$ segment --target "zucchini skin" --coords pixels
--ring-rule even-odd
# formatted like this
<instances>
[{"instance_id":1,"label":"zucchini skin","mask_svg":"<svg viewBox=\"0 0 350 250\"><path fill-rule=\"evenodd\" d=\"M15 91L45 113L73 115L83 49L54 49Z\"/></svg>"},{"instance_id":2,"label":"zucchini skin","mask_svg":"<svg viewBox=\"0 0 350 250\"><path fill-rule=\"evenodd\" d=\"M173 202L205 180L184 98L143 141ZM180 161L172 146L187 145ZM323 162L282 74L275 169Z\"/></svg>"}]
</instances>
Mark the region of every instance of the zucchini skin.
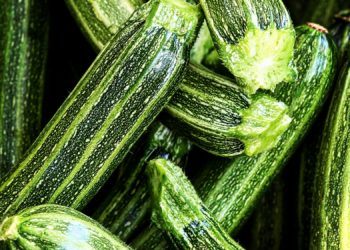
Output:
<instances>
[{"instance_id":1,"label":"zucchini skin","mask_svg":"<svg viewBox=\"0 0 350 250\"><path fill-rule=\"evenodd\" d=\"M98 249L110 249L125 250L130 249L116 237L96 222L87 216L71 208L50 204L46 204L39 206L28 208L11 217L5 219L0 226L0 241L4 241L9 249Z\"/></svg>"},{"instance_id":2,"label":"zucchini skin","mask_svg":"<svg viewBox=\"0 0 350 250\"><path fill-rule=\"evenodd\" d=\"M206 69L200 66L193 66L189 65L186 70L185 74L179 88L165 109L172 116L167 118L163 121L171 128L191 139L196 145L209 152L216 155L228 157L244 153L250 156L263 152L273 147L278 138L287 128L291 121L290 117L286 114L288 109L286 105L267 95L261 94L249 97L238 87L233 82Z\"/></svg>"},{"instance_id":3,"label":"zucchini skin","mask_svg":"<svg viewBox=\"0 0 350 250\"><path fill-rule=\"evenodd\" d=\"M334 18L335 20L331 27L330 28L330 32L334 39L339 50L339 58L340 66L341 64L345 59L346 54L348 53L350 40L350 9L347 9L336 14Z\"/></svg>"},{"instance_id":4,"label":"zucchini skin","mask_svg":"<svg viewBox=\"0 0 350 250\"><path fill-rule=\"evenodd\" d=\"M121 239L127 241L140 226L146 216L150 214L151 204L147 182L143 181L147 162L157 156L166 158L178 164L184 161L191 148L191 144L187 139L178 136L172 131L157 121L152 126L145 139L146 143L140 147L137 143L134 148L121 166L119 171L123 173L113 182L117 183L111 188L112 190L97 209L93 216L98 221Z\"/></svg>"},{"instance_id":5,"label":"zucchini skin","mask_svg":"<svg viewBox=\"0 0 350 250\"><path fill-rule=\"evenodd\" d=\"M195 33L199 14L197 7L186 3L175 7L173 2L160 0L146 5L130 19L130 23L116 35L100 54L32 146L27 155L17 168L0 181L0 215L6 216L27 207L45 203L54 203L80 209L92 198L119 164L132 146L162 109L177 89L178 78L186 65L186 58ZM150 12L145 22L138 17ZM163 12L167 12L169 16L162 16ZM174 19L176 23L168 25Z\"/></svg>"},{"instance_id":6,"label":"zucchini skin","mask_svg":"<svg viewBox=\"0 0 350 250\"><path fill-rule=\"evenodd\" d=\"M312 201L311 231L310 244L310 249L348 249L350 245L348 234L349 208L349 203L348 196L350 184L349 179L349 160L347 155L349 155L348 136L350 116L349 108L350 70L350 57L348 53L339 78L337 85L334 92L323 133L321 145L315 172L315 180Z\"/></svg>"},{"instance_id":7,"label":"zucchini skin","mask_svg":"<svg viewBox=\"0 0 350 250\"><path fill-rule=\"evenodd\" d=\"M45 67L47 55L48 25L48 13L46 1L31 0L1 0L0 21L0 103L0 176L9 171L13 166L17 164L25 152L39 133L40 126Z\"/></svg>"},{"instance_id":8,"label":"zucchini skin","mask_svg":"<svg viewBox=\"0 0 350 250\"><path fill-rule=\"evenodd\" d=\"M334 42L327 35L305 25L296 29L297 36L295 52L296 58L295 64L298 68L299 74L296 80L297 84L281 84L276 90L276 95L290 107L289 114L293 119L291 125L278 141L277 146L270 150L255 157L241 156L237 157L232 160L228 159L216 158L207 163L200 175L195 179L194 184L200 196L213 215L228 233L236 233L260 197L286 162L310 126L322 106L333 81L336 58ZM166 244L157 231L153 229L138 236L132 243L136 249L152 249Z\"/></svg>"},{"instance_id":9,"label":"zucchini skin","mask_svg":"<svg viewBox=\"0 0 350 250\"><path fill-rule=\"evenodd\" d=\"M173 239L174 243L184 249L243 249L236 243L230 237L220 226L212 216L199 197L193 187L180 168L170 161L165 159L156 159L149 162L147 169L154 204L153 209L152 218L159 227L165 229L170 237Z\"/></svg>"},{"instance_id":10,"label":"zucchini skin","mask_svg":"<svg viewBox=\"0 0 350 250\"><path fill-rule=\"evenodd\" d=\"M234 0L200 0L206 20L219 55L224 64L245 88L248 93L254 93L259 89L273 90L279 82L291 80L295 73L291 65L295 35L294 29L289 14L281 0L244 0L240 1Z\"/></svg>"},{"instance_id":11,"label":"zucchini skin","mask_svg":"<svg viewBox=\"0 0 350 250\"><path fill-rule=\"evenodd\" d=\"M346 0L313 0L307 2L305 9L303 22L313 22L318 23L327 27L331 24L332 19L335 14L340 10L350 8L350 3Z\"/></svg>"}]
</instances>

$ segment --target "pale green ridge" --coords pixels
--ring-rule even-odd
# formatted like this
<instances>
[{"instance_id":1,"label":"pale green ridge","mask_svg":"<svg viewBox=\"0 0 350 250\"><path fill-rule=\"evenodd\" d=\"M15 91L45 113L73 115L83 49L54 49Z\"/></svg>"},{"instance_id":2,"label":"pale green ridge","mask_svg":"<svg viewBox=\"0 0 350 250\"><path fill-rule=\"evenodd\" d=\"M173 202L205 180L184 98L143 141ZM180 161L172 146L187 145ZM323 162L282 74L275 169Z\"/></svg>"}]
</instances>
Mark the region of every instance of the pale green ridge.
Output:
<instances>
[{"instance_id":1,"label":"pale green ridge","mask_svg":"<svg viewBox=\"0 0 350 250\"><path fill-rule=\"evenodd\" d=\"M1 224L0 227L0 241L5 241L9 239L12 240L18 238L18 234L17 227L19 223L19 219L18 216L7 217Z\"/></svg>"},{"instance_id":2,"label":"pale green ridge","mask_svg":"<svg viewBox=\"0 0 350 250\"><path fill-rule=\"evenodd\" d=\"M279 102L275 99L266 95L260 95L254 98L249 108L242 110L242 123L239 125L231 129L230 133L235 134L245 145L245 152L248 156L252 156L270 149L274 147L278 141L278 139L287 129L292 120L292 118L287 114L288 108L283 102Z\"/></svg>"},{"instance_id":3,"label":"pale green ridge","mask_svg":"<svg viewBox=\"0 0 350 250\"><path fill-rule=\"evenodd\" d=\"M165 28L165 29L178 35L179 36L188 36L193 37L193 33L194 34L201 14L198 6L188 3L183 0L161 0L154 2L159 5L157 8L153 8L146 21L146 26L153 25L158 25Z\"/></svg>"},{"instance_id":4,"label":"pale green ridge","mask_svg":"<svg viewBox=\"0 0 350 250\"><path fill-rule=\"evenodd\" d=\"M191 62L199 64L201 64L203 60L210 51L214 49L214 44L211 37L209 29L206 22L204 21L202 25L196 40L191 50Z\"/></svg>"},{"instance_id":5,"label":"pale green ridge","mask_svg":"<svg viewBox=\"0 0 350 250\"><path fill-rule=\"evenodd\" d=\"M149 162L147 172L149 176L154 204L154 208L152 218L158 226L163 228L180 244L183 249L242 249L220 226L210 214L197 194L189 180L185 176L181 169L170 161L165 159L157 159Z\"/></svg>"},{"instance_id":6,"label":"pale green ridge","mask_svg":"<svg viewBox=\"0 0 350 250\"><path fill-rule=\"evenodd\" d=\"M219 55L225 65L243 85L248 93L254 93L259 89L274 90L277 84L283 81L290 81L295 77L296 73L291 64L293 57L293 51L295 40L295 32L293 28L277 29L272 23L267 30L262 30L253 26L247 29L245 36L236 44L230 44L222 43L219 46Z\"/></svg>"}]
</instances>

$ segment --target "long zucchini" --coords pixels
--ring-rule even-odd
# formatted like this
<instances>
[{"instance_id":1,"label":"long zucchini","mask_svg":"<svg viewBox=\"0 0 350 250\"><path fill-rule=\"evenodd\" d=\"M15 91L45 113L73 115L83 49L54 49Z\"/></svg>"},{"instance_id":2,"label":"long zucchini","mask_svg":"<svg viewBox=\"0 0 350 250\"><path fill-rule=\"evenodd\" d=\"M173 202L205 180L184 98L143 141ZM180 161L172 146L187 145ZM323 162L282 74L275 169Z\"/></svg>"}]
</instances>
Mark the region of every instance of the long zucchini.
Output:
<instances>
[{"instance_id":1,"label":"long zucchini","mask_svg":"<svg viewBox=\"0 0 350 250\"><path fill-rule=\"evenodd\" d=\"M186 65L186 59L195 33L200 12L196 6L175 0L160 0L144 5L130 20L123 30L117 34L100 54L35 142L22 162L0 182L0 213L2 217L27 207L44 203L54 203L81 209L100 188L112 172L120 163L131 147L161 110L177 89L178 78Z\"/></svg>"},{"instance_id":2,"label":"long zucchini","mask_svg":"<svg viewBox=\"0 0 350 250\"><path fill-rule=\"evenodd\" d=\"M311 231L310 244L310 249L349 249L350 245L349 237L349 224L350 204L348 196L350 188L349 174L350 172L350 165L348 156L350 148L348 143L349 139L350 119L349 105L350 101L350 54L348 54L342 70L340 74L338 83L335 89L323 133L319 156L315 172L315 180L312 201Z\"/></svg>"},{"instance_id":3,"label":"long zucchini","mask_svg":"<svg viewBox=\"0 0 350 250\"><path fill-rule=\"evenodd\" d=\"M188 153L191 147L191 145L187 139L180 137L160 123L154 123L146 138L142 138L146 142L141 146L137 143L120 167L121 176L114 180L115 184L107 190L112 190L94 213L93 218L94 218L124 241L127 241L138 228L148 214L150 214L150 201L147 183L143 181L147 162L157 156L161 156L167 158L176 163L180 164Z\"/></svg>"},{"instance_id":4,"label":"long zucchini","mask_svg":"<svg viewBox=\"0 0 350 250\"><path fill-rule=\"evenodd\" d=\"M25 152L39 133L41 118L42 97L43 93L44 75L47 53L48 24L47 15L47 1L29 0L6 0L1 2L0 15L0 108L0 177L11 168L16 165Z\"/></svg>"},{"instance_id":5,"label":"long zucchini","mask_svg":"<svg viewBox=\"0 0 350 250\"><path fill-rule=\"evenodd\" d=\"M289 114L293 119L291 125L278 141L277 146L270 150L255 157L239 156L232 160L217 158L208 163L194 183L202 199L214 216L228 233L235 233L245 220L263 191L267 188L294 150L308 129L324 102L333 80L336 61L336 56L334 43L327 35L311 26L302 25L296 29L297 35L295 53L295 63L299 72L296 84L280 84L275 92L279 98L290 106ZM164 243L156 230L152 228L139 235L131 244L135 247L141 249L154 249L158 246L163 247Z\"/></svg>"},{"instance_id":6,"label":"long zucchini","mask_svg":"<svg viewBox=\"0 0 350 250\"><path fill-rule=\"evenodd\" d=\"M28 208L11 217L6 218L0 226L0 242L4 241L9 249L25 249L29 250L46 249L106 249L124 250L131 249L122 242L107 230L100 225L95 221L83 214L71 208L49 204Z\"/></svg>"},{"instance_id":7,"label":"long zucchini","mask_svg":"<svg viewBox=\"0 0 350 250\"><path fill-rule=\"evenodd\" d=\"M168 126L178 129L179 132L187 136L199 146L205 150L221 156L231 156L243 153L253 155L272 148L280 135L285 131L290 122L290 118L286 115L287 107L282 103L267 95L252 97L248 97L244 92L242 88L236 86L233 80L226 79L204 68L192 64L187 69L182 80L178 91L167 106L167 110L174 119L169 119L169 115L165 120ZM91 23L98 23L97 18L88 14L91 12L92 4L88 11L86 6L75 0L66 1L73 11L75 17L83 30L86 30L86 22ZM107 1L96 3L100 4L102 8L106 8ZM120 3L126 5L129 1L125 0ZM105 17L112 19L113 15ZM108 30L104 29L106 33L107 34ZM205 25L202 31L205 30Z\"/></svg>"},{"instance_id":8,"label":"long zucchini","mask_svg":"<svg viewBox=\"0 0 350 250\"><path fill-rule=\"evenodd\" d=\"M255 93L257 89L261 89L274 90L276 85L281 82L292 78L295 72L291 66L291 62L293 57L293 48L295 40L295 34L292 23L287 10L281 0L245 0L241 1L233 0L200 0L210 31L220 57L224 64L246 89L250 93Z\"/></svg>"},{"instance_id":9,"label":"long zucchini","mask_svg":"<svg viewBox=\"0 0 350 250\"><path fill-rule=\"evenodd\" d=\"M221 227L212 216L199 197L190 182L182 172L180 168L170 161L163 159L157 159L149 162L147 169L154 203L152 217L158 226L166 230L169 236L173 239L174 243L184 249L242 249Z\"/></svg>"}]
</instances>

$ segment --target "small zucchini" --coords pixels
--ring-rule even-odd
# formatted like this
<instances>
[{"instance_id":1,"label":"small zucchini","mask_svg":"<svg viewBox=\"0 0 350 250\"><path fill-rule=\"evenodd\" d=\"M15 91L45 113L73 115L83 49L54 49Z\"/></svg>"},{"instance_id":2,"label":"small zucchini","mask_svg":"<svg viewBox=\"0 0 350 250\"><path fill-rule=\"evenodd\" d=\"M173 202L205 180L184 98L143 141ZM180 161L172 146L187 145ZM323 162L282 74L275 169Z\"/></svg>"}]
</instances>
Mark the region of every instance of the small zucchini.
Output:
<instances>
[{"instance_id":1,"label":"small zucchini","mask_svg":"<svg viewBox=\"0 0 350 250\"><path fill-rule=\"evenodd\" d=\"M350 203L349 199L350 183L350 164L348 156L350 152L349 142L350 120L350 53L346 58L335 89L323 133L321 145L315 172L315 182L313 186L311 226L310 249L315 249L319 250L326 249L349 249L350 245L349 234Z\"/></svg>"},{"instance_id":2,"label":"small zucchini","mask_svg":"<svg viewBox=\"0 0 350 250\"><path fill-rule=\"evenodd\" d=\"M16 165L37 136L40 130L45 67L47 55L48 25L48 18L47 1L31 0L7 0L1 1L0 16L0 132L0 179L7 172Z\"/></svg>"},{"instance_id":3,"label":"small zucchini","mask_svg":"<svg viewBox=\"0 0 350 250\"><path fill-rule=\"evenodd\" d=\"M152 219L159 227L165 230L175 243L183 249L220 249L225 250L242 249L221 227L217 221L211 216L209 211L198 196L192 185L180 168L170 161L163 159L157 159L149 162L147 169L154 206L153 207Z\"/></svg>"},{"instance_id":4,"label":"small zucchini","mask_svg":"<svg viewBox=\"0 0 350 250\"><path fill-rule=\"evenodd\" d=\"M126 242L139 227L145 217L149 214L151 209L149 192L146 181L142 181L145 177L145 170L147 162L157 156L161 156L179 164L184 160L189 152L191 145L187 139L180 137L160 123L156 122L149 131L142 145L136 144L120 167L120 176L112 181L116 183L107 190L111 190L98 208L94 213L93 217L113 233Z\"/></svg>"},{"instance_id":5,"label":"small zucchini","mask_svg":"<svg viewBox=\"0 0 350 250\"><path fill-rule=\"evenodd\" d=\"M10 215L28 207L45 203L54 203L80 209L94 196L110 175L118 166L132 146L164 107L176 90L179 78L186 65L186 60L197 29L197 25L200 14L198 7L179 0L154 0L143 6L129 20L129 24L112 39L91 66L42 132L17 168L0 181L0 217Z\"/></svg>"},{"instance_id":6,"label":"small zucchini","mask_svg":"<svg viewBox=\"0 0 350 250\"><path fill-rule=\"evenodd\" d=\"M294 77L295 73L291 63L293 56L293 48L295 40L295 32L289 14L281 0L245 0L241 1L235 0L224 0L220 1L212 0L200 0L206 19L210 31L220 57L224 64L245 88L248 93L254 93L259 89L274 90L276 85L281 82L290 80Z\"/></svg>"},{"instance_id":7,"label":"small zucchini","mask_svg":"<svg viewBox=\"0 0 350 250\"><path fill-rule=\"evenodd\" d=\"M45 249L91 249L108 250L112 249L119 250L125 250L130 249L121 241L95 221L83 214L71 208L49 204L28 208L21 211L17 214L7 218L0 224L0 242L5 242L7 248L15 250L20 249L32 250Z\"/></svg>"},{"instance_id":8,"label":"small zucchini","mask_svg":"<svg viewBox=\"0 0 350 250\"><path fill-rule=\"evenodd\" d=\"M300 26L296 30L297 35L295 53L296 58L294 62L298 69L298 77L294 84L280 84L275 92L279 99L289 105L289 114L293 119L289 127L279 140L276 146L268 151L254 157L242 156L231 159L214 158L203 167L199 176L195 179L194 184L200 196L213 215L228 233L235 233L245 220L260 197L289 158L319 112L332 84L336 65L336 57L335 46L330 37L322 31L321 27L314 24ZM135 248L142 249L162 249L166 244L159 232L154 227L140 234L132 243Z\"/></svg>"}]
</instances>

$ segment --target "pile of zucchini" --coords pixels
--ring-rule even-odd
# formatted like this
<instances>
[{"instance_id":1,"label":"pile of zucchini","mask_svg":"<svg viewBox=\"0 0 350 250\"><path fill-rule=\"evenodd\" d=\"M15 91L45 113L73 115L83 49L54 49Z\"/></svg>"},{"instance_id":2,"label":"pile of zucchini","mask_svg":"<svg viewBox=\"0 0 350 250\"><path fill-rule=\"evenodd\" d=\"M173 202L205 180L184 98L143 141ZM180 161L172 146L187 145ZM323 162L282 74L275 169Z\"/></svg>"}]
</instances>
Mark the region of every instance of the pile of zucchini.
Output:
<instances>
[{"instance_id":1,"label":"pile of zucchini","mask_svg":"<svg viewBox=\"0 0 350 250\"><path fill-rule=\"evenodd\" d=\"M293 249L350 249L350 143L350 2L341 0L302 1L262 0L148 0L67 0L58 2L42 0L0 0L0 249ZM64 74L69 69L75 72L75 77L67 74L68 81L79 79L72 90L62 83L65 99L58 109L52 105L59 99L52 90L51 80L55 74ZM69 48L83 59L86 48L94 59L80 74L81 65L68 57L65 62L56 62L52 52L60 53ZM55 39L71 35L78 48L63 46ZM61 34L71 26L80 29L83 33ZM52 115L48 113L50 107L58 110Z\"/></svg>"}]
</instances>

